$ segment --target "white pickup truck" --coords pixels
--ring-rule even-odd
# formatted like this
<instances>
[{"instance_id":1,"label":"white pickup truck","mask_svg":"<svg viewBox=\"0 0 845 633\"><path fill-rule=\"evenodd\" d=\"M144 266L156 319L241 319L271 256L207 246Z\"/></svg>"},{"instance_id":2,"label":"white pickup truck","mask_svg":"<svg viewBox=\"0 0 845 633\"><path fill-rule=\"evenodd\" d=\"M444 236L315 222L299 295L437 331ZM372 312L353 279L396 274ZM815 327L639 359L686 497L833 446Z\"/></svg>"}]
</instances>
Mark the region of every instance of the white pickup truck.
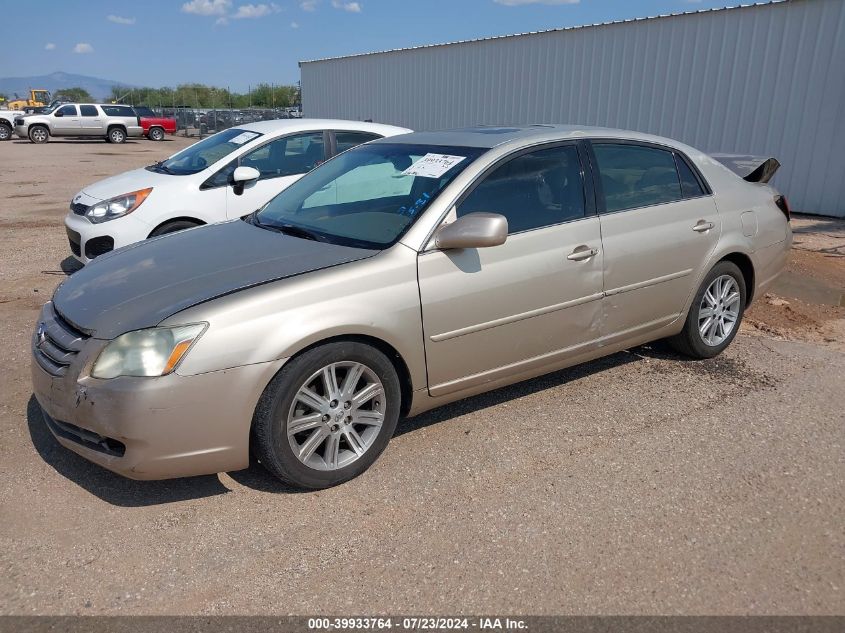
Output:
<instances>
[{"instance_id":1,"label":"white pickup truck","mask_svg":"<svg viewBox=\"0 0 845 633\"><path fill-rule=\"evenodd\" d=\"M0 141L5 141L11 139L13 133L14 123L14 118L23 116L25 112L16 110L10 110L0 109Z\"/></svg>"}]
</instances>

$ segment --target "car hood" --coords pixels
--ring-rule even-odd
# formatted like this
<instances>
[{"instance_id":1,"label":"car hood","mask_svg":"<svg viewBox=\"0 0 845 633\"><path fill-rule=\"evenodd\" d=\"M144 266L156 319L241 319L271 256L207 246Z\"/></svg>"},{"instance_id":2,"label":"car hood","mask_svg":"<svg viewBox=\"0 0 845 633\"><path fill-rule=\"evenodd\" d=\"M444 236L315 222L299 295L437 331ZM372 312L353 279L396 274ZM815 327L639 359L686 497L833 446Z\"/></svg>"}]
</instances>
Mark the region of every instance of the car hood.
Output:
<instances>
[{"instance_id":1,"label":"car hood","mask_svg":"<svg viewBox=\"0 0 845 633\"><path fill-rule=\"evenodd\" d=\"M58 313L77 328L97 338L110 339L129 331L156 326L163 320L184 309L238 290L373 256L377 251L336 245L293 237L260 228L239 219L219 224L199 227L134 244L100 257L67 279L54 293L53 304Z\"/></svg>"},{"instance_id":2,"label":"car hood","mask_svg":"<svg viewBox=\"0 0 845 633\"><path fill-rule=\"evenodd\" d=\"M184 176L176 176L149 171L143 167L123 173L94 183L84 188L81 193L98 200L104 200L142 189L171 184L178 178L184 178Z\"/></svg>"}]
</instances>

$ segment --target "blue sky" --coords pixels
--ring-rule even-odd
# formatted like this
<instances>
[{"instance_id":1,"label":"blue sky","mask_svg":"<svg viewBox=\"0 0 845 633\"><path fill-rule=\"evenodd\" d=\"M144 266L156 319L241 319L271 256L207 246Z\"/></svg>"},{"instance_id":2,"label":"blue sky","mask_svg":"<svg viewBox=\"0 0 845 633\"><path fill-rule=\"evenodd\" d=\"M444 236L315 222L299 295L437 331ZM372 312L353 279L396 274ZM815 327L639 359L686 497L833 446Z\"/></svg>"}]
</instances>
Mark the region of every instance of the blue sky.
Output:
<instances>
[{"instance_id":1,"label":"blue sky","mask_svg":"<svg viewBox=\"0 0 845 633\"><path fill-rule=\"evenodd\" d=\"M160 86L195 81L242 91L256 82L293 83L299 78L298 60L585 24L724 6L730 1L721 0L358 0L93 0L0 0L0 15L7 16L3 40L4 60L0 76L42 75L61 70L144 86Z\"/></svg>"}]
</instances>

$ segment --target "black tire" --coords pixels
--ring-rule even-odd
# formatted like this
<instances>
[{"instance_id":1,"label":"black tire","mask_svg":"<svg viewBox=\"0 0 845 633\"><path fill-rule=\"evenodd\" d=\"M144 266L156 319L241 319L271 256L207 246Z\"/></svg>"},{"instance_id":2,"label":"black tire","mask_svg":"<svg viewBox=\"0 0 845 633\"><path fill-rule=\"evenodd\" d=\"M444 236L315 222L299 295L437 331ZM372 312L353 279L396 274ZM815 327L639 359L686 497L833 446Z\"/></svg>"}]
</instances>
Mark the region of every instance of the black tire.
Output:
<instances>
[{"instance_id":1,"label":"black tire","mask_svg":"<svg viewBox=\"0 0 845 633\"><path fill-rule=\"evenodd\" d=\"M314 490L327 488L353 479L369 468L385 449L396 428L400 410L401 390L396 370L388 358L375 348L360 342L343 341L314 348L289 361L271 381L262 395L254 413L251 435L251 446L253 454L265 468L278 478L298 488ZM320 470L306 466L294 453L287 436L288 415L297 392L310 375L329 364L345 361L362 363L372 370L383 384L386 403L382 425L371 445L361 456L346 466L332 470Z\"/></svg>"},{"instance_id":2,"label":"black tire","mask_svg":"<svg viewBox=\"0 0 845 633\"><path fill-rule=\"evenodd\" d=\"M183 230L200 226L199 223L188 220L177 220L163 224L152 231L148 237L150 238L168 234Z\"/></svg>"},{"instance_id":3,"label":"black tire","mask_svg":"<svg viewBox=\"0 0 845 633\"><path fill-rule=\"evenodd\" d=\"M747 292L745 281L741 271L736 265L729 261L721 261L715 265L705 277L693 300L684 325L684 329L677 335L668 339L669 344L677 351L682 354L697 359L705 359L715 357L727 348L735 337L738 331L745 311ZM717 345L711 345L705 342L699 329L699 312L705 292L716 279L725 275L732 277L739 290L739 301L738 316L728 336Z\"/></svg>"},{"instance_id":4,"label":"black tire","mask_svg":"<svg viewBox=\"0 0 845 633\"><path fill-rule=\"evenodd\" d=\"M163 141L165 137L165 133L163 128L157 127L151 127L148 132L148 138L153 141Z\"/></svg>"},{"instance_id":5,"label":"black tire","mask_svg":"<svg viewBox=\"0 0 845 633\"><path fill-rule=\"evenodd\" d=\"M11 126L5 123L0 123L0 142L10 140L12 136L13 131Z\"/></svg>"},{"instance_id":6,"label":"black tire","mask_svg":"<svg viewBox=\"0 0 845 633\"><path fill-rule=\"evenodd\" d=\"M48 128L42 125L36 125L29 128L28 135L29 139L32 143L41 144L48 142L49 138L49 132Z\"/></svg>"},{"instance_id":7,"label":"black tire","mask_svg":"<svg viewBox=\"0 0 845 633\"><path fill-rule=\"evenodd\" d=\"M123 144L126 140L126 132L123 128L119 127L113 127L108 130L107 135L107 141L116 144Z\"/></svg>"}]
</instances>

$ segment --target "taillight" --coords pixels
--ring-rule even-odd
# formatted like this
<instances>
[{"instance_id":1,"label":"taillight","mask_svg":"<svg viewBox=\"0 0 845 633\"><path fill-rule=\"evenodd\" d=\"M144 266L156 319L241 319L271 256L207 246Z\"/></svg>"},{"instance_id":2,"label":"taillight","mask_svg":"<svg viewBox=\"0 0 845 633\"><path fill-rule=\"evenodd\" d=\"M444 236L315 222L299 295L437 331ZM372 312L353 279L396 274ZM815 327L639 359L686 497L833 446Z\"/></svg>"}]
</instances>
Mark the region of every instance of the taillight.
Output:
<instances>
[{"instance_id":1,"label":"taillight","mask_svg":"<svg viewBox=\"0 0 845 633\"><path fill-rule=\"evenodd\" d=\"M784 214L788 222L790 219L791 213L788 202L785 196L779 195L774 197L774 201L776 205Z\"/></svg>"}]
</instances>

